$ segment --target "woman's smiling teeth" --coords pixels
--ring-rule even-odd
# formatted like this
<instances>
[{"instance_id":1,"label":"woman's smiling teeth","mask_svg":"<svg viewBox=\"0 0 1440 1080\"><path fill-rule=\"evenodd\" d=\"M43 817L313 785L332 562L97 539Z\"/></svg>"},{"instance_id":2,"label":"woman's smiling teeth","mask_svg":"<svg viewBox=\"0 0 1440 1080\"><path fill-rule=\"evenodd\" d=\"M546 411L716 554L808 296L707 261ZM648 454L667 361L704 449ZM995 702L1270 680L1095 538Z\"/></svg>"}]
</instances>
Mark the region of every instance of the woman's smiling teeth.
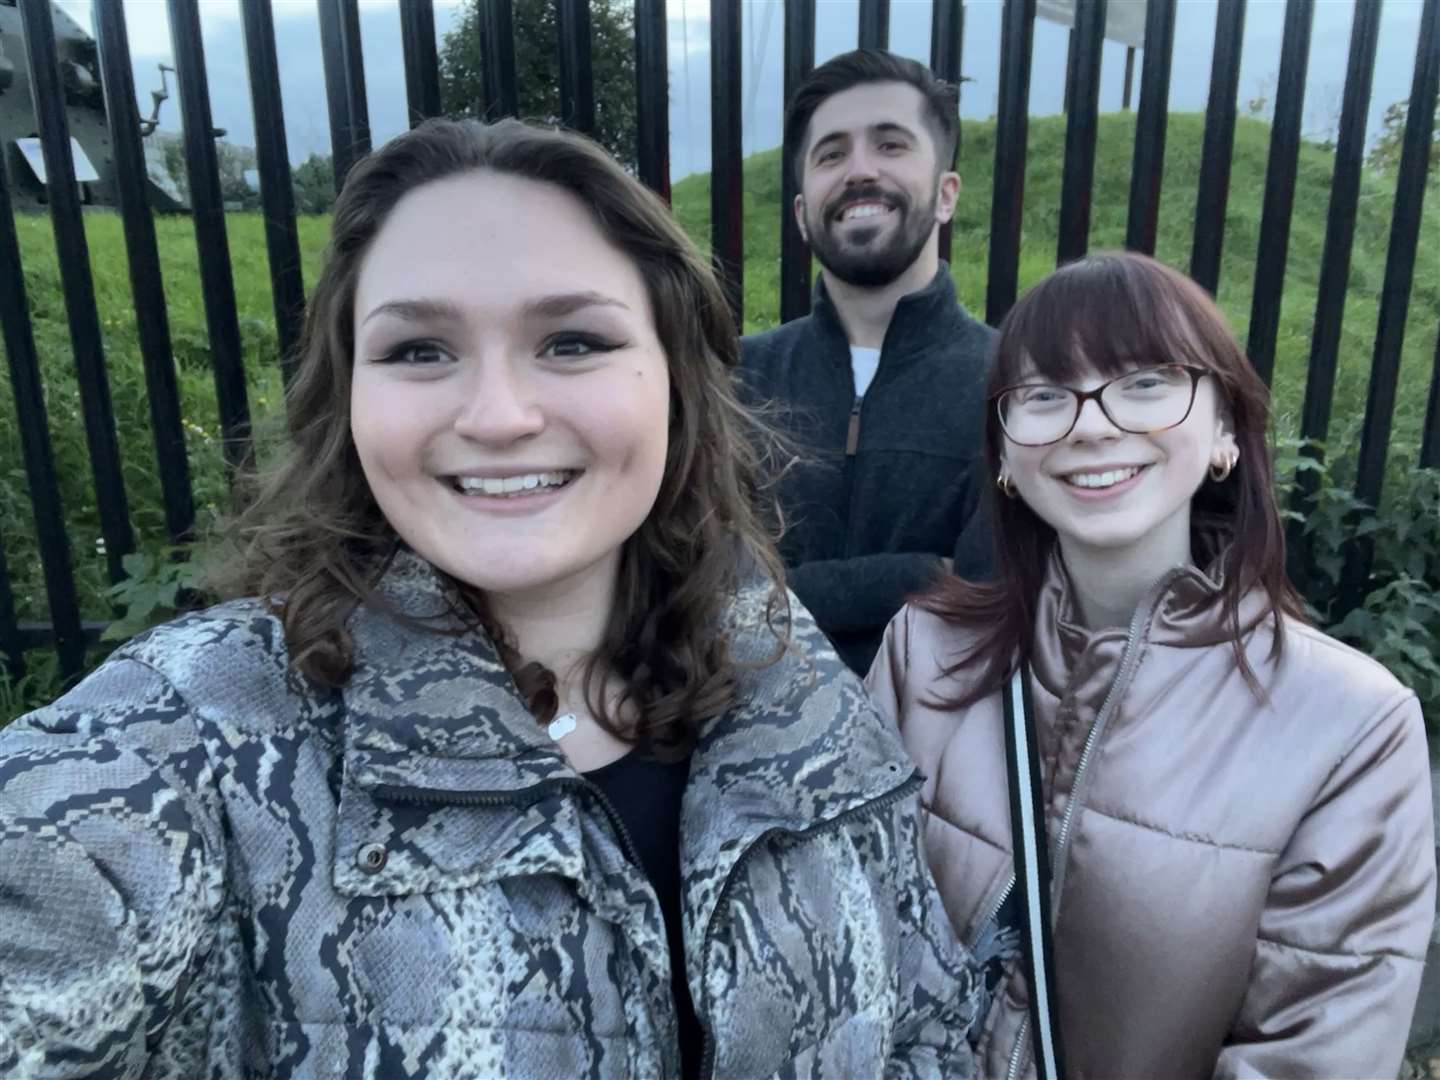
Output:
<instances>
[{"instance_id":1,"label":"woman's smiling teeth","mask_svg":"<svg viewBox=\"0 0 1440 1080\"><path fill-rule=\"evenodd\" d=\"M1137 475L1144 467L1136 466L1097 472L1091 471L1070 473L1063 476L1063 480L1070 485L1090 489L1099 489L1111 487L1128 480Z\"/></svg>"},{"instance_id":2,"label":"woman's smiling teeth","mask_svg":"<svg viewBox=\"0 0 1440 1080\"><path fill-rule=\"evenodd\" d=\"M452 482L456 489L465 494L482 494L488 496L522 496L563 487L578 475L578 470L560 470L500 477L454 476Z\"/></svg>"}]
</instances>

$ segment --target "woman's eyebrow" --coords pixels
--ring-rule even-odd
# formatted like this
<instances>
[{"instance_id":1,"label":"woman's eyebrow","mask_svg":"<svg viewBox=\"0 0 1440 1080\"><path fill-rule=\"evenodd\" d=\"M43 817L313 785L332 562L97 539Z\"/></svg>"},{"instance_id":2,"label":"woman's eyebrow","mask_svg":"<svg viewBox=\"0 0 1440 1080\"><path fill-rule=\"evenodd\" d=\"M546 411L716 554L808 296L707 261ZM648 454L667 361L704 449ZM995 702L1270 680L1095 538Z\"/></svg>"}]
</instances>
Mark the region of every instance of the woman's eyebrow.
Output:
<instances>
[{"instance_id":1,"label":"woman's eyebrow","mask_svg":"<svg viewBox=\"0 0 1440 1080\"><path fill-rule=\"evenodd\" d=\"M552 318L561 318L588 307L615 307L630 310L629 305L618 299L595 291L579 291L554 294L529 301L524 306L525 315Z\"/></svg>"},{"instance_id":2,"label":"woman's eyebrow","mask_svg":"<svg viewBox=\"0 0 1440 1080\"><path fill-rule=\"evenodd\" d=\"M369 312L362 321L361 326L378 316L385 315L411 322L440 321L456 323L464 321L464 317L458 306L448 301L429 299L398 299L385 302Z\"/></svg>"}]
</instances>

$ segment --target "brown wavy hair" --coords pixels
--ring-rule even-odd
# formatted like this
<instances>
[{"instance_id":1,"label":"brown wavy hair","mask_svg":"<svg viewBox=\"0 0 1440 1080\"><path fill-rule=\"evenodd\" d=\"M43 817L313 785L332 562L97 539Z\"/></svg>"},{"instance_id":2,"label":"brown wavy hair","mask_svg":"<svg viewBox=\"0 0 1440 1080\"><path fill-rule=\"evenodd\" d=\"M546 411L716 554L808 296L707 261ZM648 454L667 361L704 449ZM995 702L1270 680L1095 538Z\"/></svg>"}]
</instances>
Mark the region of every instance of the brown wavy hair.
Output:
<instances>
[{"instance_id":1,"label":"brown wavy hair","mask_svg":"<svg viewBox=\"0 0 1440 1080\"><path fill-rule=\"evenodd\" d=\"M400 541L371 495L352 440L350 414L354 298L358 276L369 248L399 199L422 185L471 171L486 170L559 186L587 205L603 235L633 260L648 291L659 339L667 357L671 389L669 447L658 498L641 528L623 544L615 606L600 644L582 672L587 705L604 728L619 738L668 754L689 746L700 723L732 703L735 670L724 630L725 610L738 587L757 578L770 583L769 623L782 653L781 615L788 617L782 568L766 518L759 479L770 431L738 402L730 378L738 353L737 326L710 266L676 223L669 209L589 138L526 123L432 120L391 141L353 167L335 207L326 265L308 305L300 360L287 396L288 447L279 466L261 481L250 507L230 530L233 557L216 578L225 593L266 597L281 620L293 668L322 685L343 685L356 662L346 621L358 604L380 605L373 583ZM489 633L537 720L550 720L557 708L554 674L520 656L477 590L441 576L452 588L467 629ZM607 700L604 683L612 674L625 682L620 701Z\"/></svg>"},{"instance_id":2,"label":"brown wavy hair","mask_svg":"<svg viewBox=\"0 0 1440 1080\"><path fill-rule=\"evenodd\" d=\"M1267 440L1269 390L1254 370L1212 297L1188 277L1147 256L1126 251L1094 254L1061 267L1030 290L1003 319L989 376L985 447L988 476L999 476L1003 435L994 402L1002 388L1021 382L1028 364L1043 380L1071 384L1091 367L1104 378L1141 366L1165 361L1203 367L1213 373L1221 406L1232 424L1240 457L1229 477L1219 482L1207 477L1191 500L1192 552L1201 567L1215 564L1224 584L1219 598L1239 669L1260 699L1264 694L1245 654L1238 605L1256 587L1268 594L1275 632L1270 657L1277 660L1284 649L1284 615L1304 620L1304 604L1286 576L1284 533L1273 490L1273 468ZM995 578L984 584L948 578L919 598L920 606L955 625L978 633L977 643L946 671L949 676L979 664L979 673L967 677L968 689L945 703L961 708L1003 688L1019 661L1031 660L1038 602L1057 534L1020 499L1002 497L993 483L985 496L993 529Z\"/></svg>"}]
</instances>

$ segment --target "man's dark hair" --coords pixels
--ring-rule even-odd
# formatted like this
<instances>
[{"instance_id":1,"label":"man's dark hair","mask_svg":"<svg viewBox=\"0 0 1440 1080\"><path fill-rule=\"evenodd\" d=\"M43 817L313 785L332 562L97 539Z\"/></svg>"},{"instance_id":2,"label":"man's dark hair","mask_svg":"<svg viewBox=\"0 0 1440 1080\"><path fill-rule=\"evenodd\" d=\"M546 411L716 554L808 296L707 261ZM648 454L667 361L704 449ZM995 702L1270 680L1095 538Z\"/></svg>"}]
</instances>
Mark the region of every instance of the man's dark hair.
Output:
<instances>
[{"instance_id":1,"label":"man's dark hair","mask_svg":"<svg viewBox=\"0 0 1440 1080\"><path fill-rule=\"evenodd\" d=\"M953 167L958 138L958 93L956 87L936 77L930 69L916 61L880 49L858 49L833 58L814 70L799 87L787 107L784 129L785 151L798 182L803 180L803 161L812 117L823 102L833 95L863 84L897 82L913 86L924 98L924 117L936 148L938 172Z\"/></svg>"}]
</instances>

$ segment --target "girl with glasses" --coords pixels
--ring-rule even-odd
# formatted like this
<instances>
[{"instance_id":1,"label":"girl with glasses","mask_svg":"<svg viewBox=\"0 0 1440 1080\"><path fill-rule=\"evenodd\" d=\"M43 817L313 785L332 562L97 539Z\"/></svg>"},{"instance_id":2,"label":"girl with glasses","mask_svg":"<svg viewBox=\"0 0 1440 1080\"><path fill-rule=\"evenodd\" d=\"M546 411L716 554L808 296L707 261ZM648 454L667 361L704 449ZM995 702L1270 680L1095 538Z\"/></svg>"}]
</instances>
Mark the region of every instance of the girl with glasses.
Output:
<instances>
[{"instance_id":1,"label":"girl with glasses","mask_svg":"<svg viewBox=\"0 0 1440 1080\"><path fill-rule=\"evenodd\" d=\"M177 620L125 645L69 695L0 732L0 1077L468 1077L486 1080L812 1076L969 1077L973 980L924 863L914 765L804 611L789 606L777 555L756 511L756 428L729 388L739 342L717 279L660 200L586 138L520 124L433 121L396 138L353 169L336 206L329 259L309 305L305 347L288 399L290 451L239 531L238 600Z\"/></svg>"},{"instance_id":2,"label":"girl with glasses","mask_svg":"<svg viewBox=\"0 0 1440 1080\"><path fill-rule=\"evenodd\" d=\"M1003 322L990 384L987 454L994 472L995 582L946 581L895 617L867 683L925 773L928 855L954 925L986 969L986 1013L975 1033L980 1074L1001 1079L1036 1075L1031 1003L1017 905L1003 694L1018 669L1027 688L1038 781L1036 848L1048 858L1053 964L1044 980L1065 1075L1086 1077L1395 1076L1400 1064L1435 911L1435 867L1428 757L1417 698L1378 664L1310 626L1289 581L1267 445L1267 393L1209 295L1182 275L1138 254L1102 254L1065 266L1027 293Z\"/></svg>"}]
</instances>

